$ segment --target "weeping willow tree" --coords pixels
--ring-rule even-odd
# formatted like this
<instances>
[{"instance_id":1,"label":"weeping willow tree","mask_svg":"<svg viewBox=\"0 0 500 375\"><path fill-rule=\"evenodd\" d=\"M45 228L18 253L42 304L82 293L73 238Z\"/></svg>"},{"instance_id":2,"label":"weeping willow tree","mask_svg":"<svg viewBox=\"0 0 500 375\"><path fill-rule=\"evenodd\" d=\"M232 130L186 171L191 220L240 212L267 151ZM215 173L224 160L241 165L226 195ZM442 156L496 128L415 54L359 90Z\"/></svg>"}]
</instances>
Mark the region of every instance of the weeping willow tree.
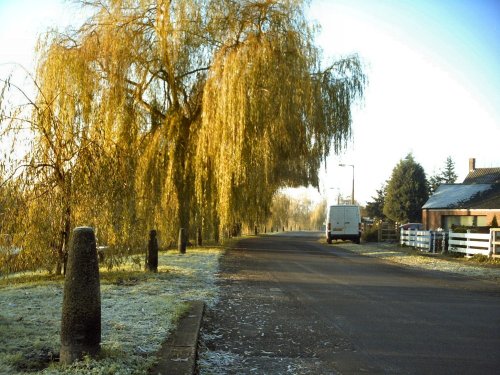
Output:
<instances>
[{"instance_id":1,"label":"weeping willow tree","mask_svg":"<svg viewBox=\"0 0 500 375\"><path fill-rule=\"evenodd\" d=\"M272 197L283 186L318 185L318 172L321 160L326 158L331 150L338 152L350 136L352 102L362 95L366 80L357 57L342 59L323 70L320 61L320 52L314 44L314 35L303 14L302 1L258 1L253 2L237 2L232 14L229 36L215 52L204 90L201 126L196 156L197 168L197 192L200 204L208 210L215 209L220 226L224 227L235 221L263 222L264 217L268 215Z\"/></svg>"},{"instance_id":2,"label":"weeping willow tree","mask_svg":"<svg viewBox=\"0 0 500 375\"><path fill-rule=\"evenodd\" d=\"M25 190L33 200L46 196L45 204L30 205L33 228L42 228L36 223L51 212L50 230L42 230L48 240L39 242L40 231L33 230L31 246L50 248L60 263L71 227L75 225L96 226L99 239L111 246L139 247L148 229L157 228L164 243L174 240L179 227L192 230L203 226L206 236L218 237L219 231L237 223L262 224L270 214L272 197L283 186L318 185L318 168L331 150L338 153L350 136L351 104L362 95L365 79L358 57L342 59L325 68L321 65L319 48L314 45L314 33L304 16L304 2L299 0L94 0L86 0L81 3L90 9L90 17L79 29L66 33L51 32L39 42L37 71L34 77L37 96L30 102L31 116L25 120L33 134L33 144L25 159ZM15 115L10 123L20 122Z\"/></svg>"},{"instance_id":3,"label":"weeping willow tree","mask_svg":"<svg viewBox=\"0 0 500 375\"><path fill-rule=\"evenodd\" d=\"M2 126L3 134L13 138L13 153L17 152L17 142L24 138L29 141L28 151L9 178L1 183L15 183L24 202L15 214L9 218L10 231L23 251L18 258L28 268L42 265L51 270L55 268L56 273L61 273L70 232L73 225L73 219L77 214L74 207L84 186L75 185L75 178L82 180L84 174L88 175L96 145L89 130L92 114L92 104L89 97L95 86L91 72L80 52L75 50L68 51L56 43L52 43L41 60L32 85L37 93L33 99L21 87L8 83L7 87L22 94L27 103L9 112L3 111ZM46 60L52 60L53 64L46 64Z\"/></svg>"}]
</instances>

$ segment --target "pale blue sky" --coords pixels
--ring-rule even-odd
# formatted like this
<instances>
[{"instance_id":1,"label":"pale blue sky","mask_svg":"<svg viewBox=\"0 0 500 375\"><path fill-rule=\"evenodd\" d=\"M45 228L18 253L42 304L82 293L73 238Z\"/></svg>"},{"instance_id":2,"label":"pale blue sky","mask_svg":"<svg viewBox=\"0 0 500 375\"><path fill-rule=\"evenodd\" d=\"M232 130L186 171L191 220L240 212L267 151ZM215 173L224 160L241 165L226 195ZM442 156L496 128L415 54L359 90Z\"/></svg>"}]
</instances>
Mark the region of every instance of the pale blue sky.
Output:
<instances>
[{"instance_id":1,"label":"pale blue sky","mask_svg":"<svg viewBox=\"0 0 500 375\"><path fill-rule=\"evenodd\" d=\"M475 156L478 167L500 166L500 152L497 144L500 139L500 1L496 0L313 0L310 14L323 26L318 41L328 57L358 53L366 64L370 82L363 106L355 110L353 126L353 139L344 155L328 159L327 172L323 176L323 189L331 200L336 193L350 196L352 169L338 167L339 163L355 164L356 198L362 202L369 201L381 184L390 177L393 167L411 151L429 175L443 167L446 157L452 156L460 182L468 172L468 159Z\"/></svg>"},{"instance_id":2,"label":"pale blue sky","mask_svg":"<svg viewBox=\"0 0 500 375\"><path fill-rule=\"evenodd\" d=\"M500 0L312 0L309 15L322 26L317 41L324 51L325 60L357 52L366 65L369 82L363 105L354 110L353 138L344 154L328 158L326 174L322 168L321 190L331 198L338 193L349 196L351 189L352 169L338 167L339 163L355 164L356 177L356 198L363 203L370 200L382 183L389 178L393 167L411 151L429 175L441 168L448 155L454 159L460 180L467 174L468 158L476 156L478 167L500 166L500 45ZM0 63L15 61L29 67L37 34L52 26L60 27L81 18L81 14L73 3L57 0L0 0ZM0 64L0 75L4 77L9 68Z\"/></svg>"}]
</instances>

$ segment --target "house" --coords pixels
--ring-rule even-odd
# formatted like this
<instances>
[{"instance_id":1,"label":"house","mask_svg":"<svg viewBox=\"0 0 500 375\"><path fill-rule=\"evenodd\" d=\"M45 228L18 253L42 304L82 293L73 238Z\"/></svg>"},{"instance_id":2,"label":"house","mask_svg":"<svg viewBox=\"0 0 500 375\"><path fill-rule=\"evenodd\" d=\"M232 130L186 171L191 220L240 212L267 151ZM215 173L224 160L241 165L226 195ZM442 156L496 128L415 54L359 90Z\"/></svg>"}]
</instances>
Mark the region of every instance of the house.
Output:
<instances>
[{"instance_id":1,"label":"house","mask_svg":"<svg viewBox=\"0 0 500 375\"><path fill-rule=\"evenodd\" d=\"M486 226L490 225L494 217L500 222L500 168L476 168L476 160L472 157L469 161L469 172L467 176L461 184L442 184L422 207L422 221L426 229L433 230L440 228L446 230L450 229L453 225L462 226Z\"/></svg>"}]
</instances>

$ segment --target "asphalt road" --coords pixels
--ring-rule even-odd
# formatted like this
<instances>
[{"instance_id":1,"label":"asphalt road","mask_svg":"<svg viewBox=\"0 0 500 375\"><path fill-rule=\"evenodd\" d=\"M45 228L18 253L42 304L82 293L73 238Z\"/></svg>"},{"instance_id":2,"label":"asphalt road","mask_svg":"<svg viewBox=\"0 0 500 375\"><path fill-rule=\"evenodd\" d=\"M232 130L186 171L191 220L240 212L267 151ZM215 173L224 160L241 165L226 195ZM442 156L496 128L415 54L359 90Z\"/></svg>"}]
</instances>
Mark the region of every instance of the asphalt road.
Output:
<instances>
[{"instance_id":1,"label":"asphalt road","mask_svg":"<svg viewBox=\"0 0 500 375\"><path fill-rule=\"evenodd\" d=\"M407 268L350 252L342 242L327 245L320 239L321 233L302 233L260 236L240 240L221 260L220 281L221 298L217 306L207 312L202 329L201 358L210 358L199 372L203 374L454 374L500 374L500 288L498 284L434 271L424 271Z\"/></svg>"}]
</instances>

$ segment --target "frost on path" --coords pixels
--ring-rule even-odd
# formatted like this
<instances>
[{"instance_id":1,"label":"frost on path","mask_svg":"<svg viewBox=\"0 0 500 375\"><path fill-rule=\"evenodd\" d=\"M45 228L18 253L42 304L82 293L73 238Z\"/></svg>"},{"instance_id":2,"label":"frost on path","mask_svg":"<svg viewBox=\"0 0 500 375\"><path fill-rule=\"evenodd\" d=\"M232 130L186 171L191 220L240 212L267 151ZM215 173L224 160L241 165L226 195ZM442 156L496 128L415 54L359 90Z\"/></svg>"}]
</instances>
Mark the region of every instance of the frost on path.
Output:
<instances>
[{"instance_id":1,"label":"frost on path","mask_svg":"<svg viewBox=\"0 0 500 375\"><path fill-rule=\"evenodd\" d=\"M208 309L205 314L202 327L199 352L198 369L200 375L211 375L234 374L242 375L263 374L325 374L325 363L321 360L326 352L352 350L349 342L342 342L340 337L332 338L324 326L324 320L310 320L310 312L295 298L277 286L266 270L253 263L241 267L241 263L248 260L240 252L230 252L225 255L222 261L220 277L218 281L220 294L218 304ZM308 326L298 326L290 315L308 322Z\"/></svg>"},{"instance_id":2,"label":"frost on path","mask_svg":"<svg viewBox=\"0 0 500 375\"><path fill-rule=\"evenodd\" d=\"M440 259L432 256L423 256L419 254L413 254L407 249L402 249L396 244L382 244L378 243L372 244L355 245L350 243L343 243L342 246L348 250L354 252L364 255L374 257L408 266L413 268L431 270L452 273L467 276L485 279L493 281L500 281L500 268L488 267L465 263L465 261L461 261Z\"/></svg>"}]
</instances>

